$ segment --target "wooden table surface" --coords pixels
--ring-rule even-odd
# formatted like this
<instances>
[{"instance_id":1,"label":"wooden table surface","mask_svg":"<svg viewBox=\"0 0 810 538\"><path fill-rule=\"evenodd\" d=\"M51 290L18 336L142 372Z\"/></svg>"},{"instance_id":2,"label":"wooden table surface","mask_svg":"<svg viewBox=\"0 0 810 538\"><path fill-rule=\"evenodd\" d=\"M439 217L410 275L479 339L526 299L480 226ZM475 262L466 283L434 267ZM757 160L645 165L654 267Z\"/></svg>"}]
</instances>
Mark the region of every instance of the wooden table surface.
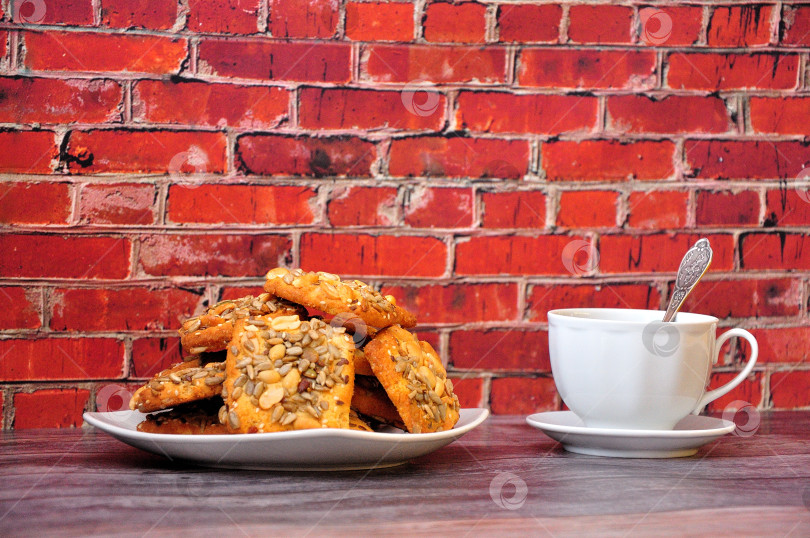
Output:
<instances>
[{"instance_id":1,"label":"wooden table surface","mask_svg":"<svg viewBox=\"0 0 810 538\"><path fill-rule=\"evenodd\" d=\"M454 535L661 535L810 536L810 412L762 413L760 426L752 437L728 435L702 448L695 457L659 460L601 458L565 453L557 443L525 424L523 417L490 417L482 426L447 447L400 467L382 470L330 473L227 471L180 465L130 447L92 429L5 432L2 436L0 496L0 535L100 534L151 535L325 535L446 533ZM514 497L524 490L525 499Z\"/></svg>"}]
</instances>

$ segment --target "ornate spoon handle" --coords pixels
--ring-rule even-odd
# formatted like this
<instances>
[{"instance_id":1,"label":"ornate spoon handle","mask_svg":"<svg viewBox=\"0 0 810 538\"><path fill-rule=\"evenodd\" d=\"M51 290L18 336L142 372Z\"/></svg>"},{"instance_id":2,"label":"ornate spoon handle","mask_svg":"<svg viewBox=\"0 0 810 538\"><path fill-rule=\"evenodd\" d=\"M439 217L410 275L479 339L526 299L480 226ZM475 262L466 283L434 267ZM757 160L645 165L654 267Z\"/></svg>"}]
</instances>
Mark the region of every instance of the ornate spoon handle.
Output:
<instances>
[{"instance_id":1,"label":"ornate spoon handle","mask_svg":"<svg viewBox=\"0 0 810 538\"><path fill-rule=\"evenodd\" d=\"M663 321L666 322L672 321L678 311L689 294L706 271L710 264L712 259L712 251L708 240L704 238L697 241L695 245L688 250L681 262L677 275L673 293L667 308Z\"/></svg>"}]
</instances>

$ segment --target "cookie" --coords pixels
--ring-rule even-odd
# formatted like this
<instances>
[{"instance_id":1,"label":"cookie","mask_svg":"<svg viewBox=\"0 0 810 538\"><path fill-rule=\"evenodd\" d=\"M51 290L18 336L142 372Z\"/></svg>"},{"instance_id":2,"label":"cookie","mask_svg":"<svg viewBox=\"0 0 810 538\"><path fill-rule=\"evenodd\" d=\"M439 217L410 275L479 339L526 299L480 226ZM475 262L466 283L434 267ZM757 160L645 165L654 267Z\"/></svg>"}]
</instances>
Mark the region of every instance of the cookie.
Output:
<instances>
[{"instance_id":1,"label":"cookie","mask_svg":"<svg viewBox=\"0 0 810 538\"><path fill-rule=\"evenodd\" d=\"M408 431L412 433L424 433L451 429L459 419L459 403L445 369L435 351L427 342L420 342L413 334L397 325L382 330L365 347L365 354L377 379L378 379L396 408Z\"/></svg>"},{"instance_id":2,"label":"cookie","mask_svg":"<svg viewBox=\"0 0 810 538\"><path fill-rule=\"evenodd\" d=\"M202 365L200 359L194 359L187 362L180 363L158 373L145 385L137 390L131 399L129 405L130 409L146 413L169 408L177 405L211 398L220 394L225 377L225 363L209 363Z\"/></svg>"},{"instance_id":3,"label":"cookie","mask_svg":"<svg viewBox=\"0 0 810 538\"><path fill-rule=\"evenodd\" d=\"M350 410L349 423L349 429L363 431L372 432L374 431L366 422L362 420L354 410Z\"/></svg>"},{"instance_id":4,"label":"cookie","mask_svg":"<svg viewBox=\"0 0 810 538\"><path fill-rule=\"evenodd\" d=\"M297 315L249 317L236 322L233 339L229 344L226 362L227 377L223 393L225 404L220 411L219 418L233 433L270 432L328 427L348 429L350 403L354 385L353 342L343 328L335 328L317 319L302 321Z\"/></svg>"},{"instance_id":5,"label":"cookie","mask_svg":"<svg viewBox=\"0 0 810 538\"><path fill-rule=\"evenodd\" d=\"M301 305L296 305L267 293L263 293L257 297L247 296L239 299L222 301L211 307L202 315L184 321L179 332L183 350L194 355L206 352L224 350L232 338L233 334L234 321L252 315L263 315L273 313L280 315L306 315L306 311Z\"/></svg>"},{"instance_id":6,"label":"cookie","mask_svg":"<svg viewBox=\"0 0 810 538\"><path fill-rule=\"evenodd\" d=\"M389 398L385 390L374 376L356 375L354 390L351 402L351 409L362 415L382 424L395 426L401 429L405 429L404 424L396 408Z\"/></svg>"},{"instance_id":7,"label":"cookie","mask_svg":"<svg viewBox=\"0 0 810 538\"><path fill-rule=\"evenodd\" d=\"M180 405L169 411L148 415L145 420L136 426L138 431L149 433L193 435L228 434L227 428L219 422L217 414L223 400L218 396L207 400Z\"/></svg>"},{"instance_id":8,"label":"cookie","mask_svg":"<svg viewBox=\"0 0 810 538\"><path fill-rule=\"evenodd\" d=\"M407 327L416 326L415 315L396 305L394 296L383 296L369 285L358 280L342 281L339 276L323 272L305 272L299 268L291 271L285 268L277 268L268 272L264 289L272 294L302 305L334 315L338 315L346 312L354 314L369 326L379 328L397 324Z\"/></svg>"},{"instance_id":9,"label":"cookie","mask_svg":"<svg viewBox=\"0 0 810 538\"><path fill-rule=\"evenodd\" d=\"M374 374L368 361L365 355L364 349L356 349L354 355L354 360L355 374L365 376L373 376Z\"/></svg>"}]
</instances>

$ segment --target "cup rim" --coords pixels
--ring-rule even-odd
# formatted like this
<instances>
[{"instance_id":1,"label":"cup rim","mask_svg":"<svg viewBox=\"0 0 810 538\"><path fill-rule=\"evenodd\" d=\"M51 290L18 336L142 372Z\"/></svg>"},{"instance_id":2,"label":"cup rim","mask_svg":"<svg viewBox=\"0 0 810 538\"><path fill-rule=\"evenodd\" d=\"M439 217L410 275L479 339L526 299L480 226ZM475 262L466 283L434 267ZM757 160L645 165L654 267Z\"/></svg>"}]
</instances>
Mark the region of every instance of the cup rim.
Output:
<instances>
[{"instance_id":1,"label":"cup rim","mask_svg":"<svg viewBox=\"0 0 810 538\"><path fill-rule=\"evenodd\" d=\"M550 323L553 319L557 321L571 321L584 323L607 324L617 324L631 326L646 326L656 319L638 320L612 319L573 315L584 312L597 313L620 312L624 313L631 312L659 313L661 322L666 311L662 310L619 308L604 308L576 307L550 310L546 313ZM695 326L719 322L718 318L710 315L686 312L679 312L676 321L668 322L679 326Z\"/></svg>"}]
</instances>

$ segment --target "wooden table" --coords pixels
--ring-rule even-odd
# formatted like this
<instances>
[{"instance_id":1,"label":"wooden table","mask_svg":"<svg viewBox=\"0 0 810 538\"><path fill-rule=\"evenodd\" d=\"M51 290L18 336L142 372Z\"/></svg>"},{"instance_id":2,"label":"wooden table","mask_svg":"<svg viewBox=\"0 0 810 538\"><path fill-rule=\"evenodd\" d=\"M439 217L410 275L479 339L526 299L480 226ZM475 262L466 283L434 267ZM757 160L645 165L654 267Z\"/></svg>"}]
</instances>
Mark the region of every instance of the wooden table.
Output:
<instances>
[{"instance_id":1,"label":"wooden table","mask_svg":"<svg viewBox=\"0 0 810 538\"><path fill-rule=\"evenodd\" d=\"M330 473L285 473L212 470L180 465L129 447L93 429L5 432L2 436L0 503L0 535L84 534L169 535L324 535L447 533L455 535L657 535L704 534L810 536L810 412L763 414L760 427L752 437L729 435L701 449L695 457L669 460L628 460L582 456L564 452L558 444L525 424L522 417L494 417L450 446L404 466L385 470ZM525 499L513 498L525 482ZM511 477L513 485L497 486Z\"/></svg>"}]
</instances>

